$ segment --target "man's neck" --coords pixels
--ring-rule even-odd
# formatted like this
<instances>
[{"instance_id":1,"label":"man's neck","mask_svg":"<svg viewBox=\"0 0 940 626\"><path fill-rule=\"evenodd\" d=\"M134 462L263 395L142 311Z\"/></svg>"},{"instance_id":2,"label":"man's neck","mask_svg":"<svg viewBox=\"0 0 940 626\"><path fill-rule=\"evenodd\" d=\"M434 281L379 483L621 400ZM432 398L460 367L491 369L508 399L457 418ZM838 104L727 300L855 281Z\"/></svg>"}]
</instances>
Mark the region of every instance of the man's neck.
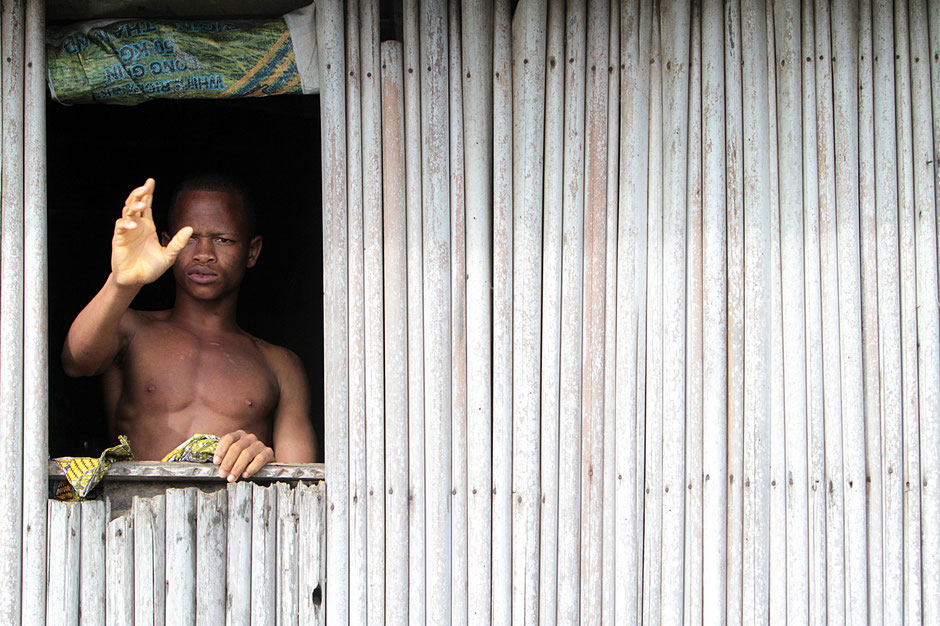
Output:
<instances>
[{"instance_id":1,"label":"man's neck","mask_svg":"<svg viewBox=\"0 0 940 626\"><path fill-rule=\"evenodd\" d=\"M236 323L237 293L229 295L219 300L200 300L192 297L181 290L177 290L175 303L170 315L171 320L187 327L203 329L209 331L233 331L238 328Z\"/></svg>"}]
</instances>

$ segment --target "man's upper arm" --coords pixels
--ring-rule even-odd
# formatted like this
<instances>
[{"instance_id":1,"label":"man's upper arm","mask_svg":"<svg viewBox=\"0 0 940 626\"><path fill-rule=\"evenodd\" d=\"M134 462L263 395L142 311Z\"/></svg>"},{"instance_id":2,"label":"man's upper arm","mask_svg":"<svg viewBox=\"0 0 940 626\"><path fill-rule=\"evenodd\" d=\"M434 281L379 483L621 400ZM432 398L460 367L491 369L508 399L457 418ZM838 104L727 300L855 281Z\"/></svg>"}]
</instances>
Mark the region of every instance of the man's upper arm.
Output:
<instances>
[{"instance_id":1,"label":"man's upper arm","mask_svg":"<svg viewBox=\"0 0 940 626\"><path fill-rule=\"evenodd\" d=\"M285 349L277 349L276 364L277 375L280 386L280 396L273 424L273 446L276 462L303 463L315 461L317 452L317 440L310 419L310 405L308 384L301 361L293 352Z\"/></svg>"}]
</instances>

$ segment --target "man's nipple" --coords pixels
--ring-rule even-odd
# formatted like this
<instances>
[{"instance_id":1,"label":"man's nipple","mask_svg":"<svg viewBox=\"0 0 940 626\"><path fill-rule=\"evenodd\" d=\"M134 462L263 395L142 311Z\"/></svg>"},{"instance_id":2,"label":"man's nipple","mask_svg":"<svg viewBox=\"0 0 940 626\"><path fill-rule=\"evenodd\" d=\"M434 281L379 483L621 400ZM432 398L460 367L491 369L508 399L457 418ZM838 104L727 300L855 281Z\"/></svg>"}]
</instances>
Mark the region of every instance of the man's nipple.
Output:
<instances>
[{"instance_id":1,"label":"man's nipple","mask_svg":"<svg viewBox=\"0 0 940 626\"><path fill-rule=\"evenodd\" d=\"M151 384L150 383L147 387L147 391L151 393L154 391L155 391L155 385Z\"/></svg>"},{"instance_id":2,"label":"man's nipple","mask_svg":"<svg viewBox=\"0 0 940 626\"><path fill-rule=\"evenodd\" d=\"M246 402L247 406L252 407L254 406L254 403L252 399L246 399Z\"/></svg>"}]
</instances>

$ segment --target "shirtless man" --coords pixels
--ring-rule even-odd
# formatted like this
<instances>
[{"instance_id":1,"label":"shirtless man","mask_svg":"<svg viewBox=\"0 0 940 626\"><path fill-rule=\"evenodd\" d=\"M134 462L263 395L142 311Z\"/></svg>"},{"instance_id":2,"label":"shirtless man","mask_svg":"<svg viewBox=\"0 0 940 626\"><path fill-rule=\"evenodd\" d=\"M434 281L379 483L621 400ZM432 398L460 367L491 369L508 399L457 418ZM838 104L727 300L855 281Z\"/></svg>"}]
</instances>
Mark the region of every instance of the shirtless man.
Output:
<instances>
[{"instance_id":1,"label":"shirtless man","mask_svg":"<svg viewBox=\"0 0 940 626\"><path fill-rule=\"evenodd\" d=\"M131 192L116 224L112 244L111 272L103 287L72 323L63 350L63 364L69 376L103 375L106 402L112 431L127 435L137 460L159 460L192 434L201 433L222 436L213 462L219 466L219 476L230 481L250 476L268 462L313 462L316 451L315 435L309 420L308 386L302 365L295 353L249 335L237 326L235 318L239 288L246 270L256 264L263 243L254 233L253 214L237 184L215 176L185 182L174 199L169 216L170 233L179 228L172 240L166 232L158 241L151 208L155 184L153 179ZM147 312L128 308L142 286L158 279L171 265L176 283L176 300L171 310Z\"/></svg>"}]
</instances>

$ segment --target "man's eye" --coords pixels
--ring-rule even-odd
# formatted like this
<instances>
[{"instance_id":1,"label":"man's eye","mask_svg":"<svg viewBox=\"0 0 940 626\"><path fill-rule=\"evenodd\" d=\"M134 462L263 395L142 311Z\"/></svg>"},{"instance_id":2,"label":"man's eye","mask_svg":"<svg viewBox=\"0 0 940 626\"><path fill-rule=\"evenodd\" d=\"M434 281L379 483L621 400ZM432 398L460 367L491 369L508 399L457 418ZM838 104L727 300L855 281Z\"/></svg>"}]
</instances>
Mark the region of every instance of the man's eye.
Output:
<instances>
[{"instance_id":1,"label":"man's eye","mask_svg":"<svg viewBox=\"0 0 940 626\"><path fill-rule=\"evenodd\" d=\"M227 238L221 237L217 237L216 240L219 243L230 243L233 241L232 240Z\"/></svg>"}]
</instances>

